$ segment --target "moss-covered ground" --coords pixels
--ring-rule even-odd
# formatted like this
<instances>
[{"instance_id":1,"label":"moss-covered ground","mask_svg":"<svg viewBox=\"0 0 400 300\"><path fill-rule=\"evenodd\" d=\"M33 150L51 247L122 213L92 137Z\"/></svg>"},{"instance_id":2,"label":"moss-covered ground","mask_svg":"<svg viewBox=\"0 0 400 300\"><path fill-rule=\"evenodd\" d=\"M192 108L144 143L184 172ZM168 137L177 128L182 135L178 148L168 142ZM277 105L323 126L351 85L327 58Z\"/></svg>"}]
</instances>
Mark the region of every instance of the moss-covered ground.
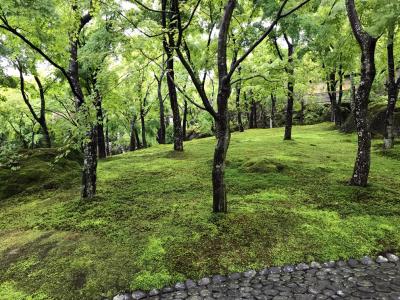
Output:
<instances>
[{"instance_id":1,"label":"moss-covered ground","mask_svg":"<svg viewBox=\"0 0 400 300\"><path fill-rule=\"evenodd\" d=\"M28 191L0 200L0 299L97 299L102 296L110 296L122 290L158 287L187 278L195 279L205 275L220 274L267 266L315 260L321 261L378 254L387 251L400 253L400 145L392 151L383 155L380 141L374 140L370 184L366 189L348 186L347 181L352 172L356 147L356 136L337 133L328 123L314 126L295 127L293 131L294 141L282 141L283 129L253 130L233 134L229 151L226 175L229 192L229 214L214 216L211 211L211 166L215 139L209 138L187 142L183 153L172 153L171 145L157 146L148 149L116 156L100 162L98 169L98 196L90 201L80 201L79 196L79 172L69 172L69 178L62 172L57 172L48 164L42 162L43 173L46 169L53 181L60 177L72 183L45 188L39 179L37 189L29 187ZM8 171L11 177L18 178L20 171ZM2 184L7 184L3 173Z\"/></svg>"}]
</instances>

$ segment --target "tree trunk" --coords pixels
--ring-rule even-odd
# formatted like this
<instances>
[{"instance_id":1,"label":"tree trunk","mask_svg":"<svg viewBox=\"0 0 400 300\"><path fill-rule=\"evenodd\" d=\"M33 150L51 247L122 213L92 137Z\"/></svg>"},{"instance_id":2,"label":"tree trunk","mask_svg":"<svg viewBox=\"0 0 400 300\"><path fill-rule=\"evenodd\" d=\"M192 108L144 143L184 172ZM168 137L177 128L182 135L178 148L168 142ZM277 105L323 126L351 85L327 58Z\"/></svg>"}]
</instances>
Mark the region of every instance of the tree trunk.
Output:
<instances>
[{"instance_id":1,"label":"tree trunk","mask_svg":"<svg viewBox=\"0 0 400 300\"><path fill-rule=\"evenodd\" d=\"M130 126L130 138L129 151L135 151L138 147L136 138L135 133L135 123L136 121L135 117L131 119Z\"/></svg>"},{"instance_id":2,"label":"tree trunk","mask_svg":"<svg viewBox=\"0 0 400 300\"><path fill-rule=\"evenodd\" d=\"M97 138L98 156L100 159L104 159L107 155L106 150L106 146L104 132L104 125L103 127L104 120L102 106L102 100L100 95L98 91L96 89L96 97L95 104L97 121L96 128Z\"/></svg>"},{"instance_id":3,"label":"tree trunk","mask_svg":"<svg viewBox=\"0 0 400 300\"><path fill-rule=\"evenodd\" d=\"M343 80L344 74L342 65L340 65L339 68L339 92L337 104L336 120L336 124L337 126L341 126L342 122L342 112L341 107L343 95Z\"/></svg>"},{"instance_id":4,"label":"tree trunk","mask_svg":"<svg viewBox=\"0 0 400 300\"><path fill-rule=\"evenodd\" d=\"M105 138L106 152L107 156L111 156L110 142L109 137L109 129L108 118L106 118L106 125Z\"/></svg>"},{"instance_id":5,"label":"tree trunk","mask_svg":"<svg viewBox=\"0 0 400 300\"><path fill-rule=\"evenodd\" d=\"M137 130L136 125L133 130L134 130L134 134L136 141L136 149L140 149L143 148L142 145L141 141L140 141L138 129Z\"/></svg>"},{"instance_id":6,"label":"tree trunk","mask_svg":"<svg viewBox=\"0 0 400 300\"><path fill-rule=\"evenodd\" d=\"M142 144L143 148L147 148L146 134L145 123L145 113L143 108L141 108L140 114L141 126L142 142Z\"/></svg>"},{"instance_id":7,"label":"tree trunk","mask_svg":"<svg viewBox=\"0 0 400 300\"><path fill-rule=\"evenodd\" d=\"M215 122L217 142L214 153L213 169L212 173L213 193L213 212L227 212L227 207L226 186L224 178L225 172L227 150L228 150L230 139L229 122L229 118L227 108L226 111L222 110L223 113L219 115L219 117ZM222 88L218 96L218 102L221 103L229 98L230 92L230 87L228 86Z\"/></svg>"},{"instance_id":8,"label":"tree trunk","mask_svg":"<svg viewBox=\"0 0 400 300\"><path fill-rule=\"evenodd\" d=\"M187 124L188 108L188 104L186 100L184 100L184 104L183 117L182 134L184 140L186 140Z\"/></svg>"},{"instance_id":9,"label":"tree trunk","mask_svg":"<svg viewBox=\"0 0 400 300\"><path fill-rule=\"evenodd\" d=\"M236 89L236 106L237 114L238 128L240 132L244 132L244 128L242 120L242 113L240 105L241 86L241 80L239 80L236 85L235 87ZM240 76L241 68L239 67L238 66L238 72L240 78Z\"/></svg>"},{"instance_id":10,"label":"tree trunk","mask_svg":"<svg viewBox=\"0 0 400 300\"><path fill-rule=\"evenodd\" d=\"M166 142L166 129L165 120L164 103L162 95L162 80L163 76L162 74L158 80L156 77L158 85L157 94L159 102L159 121L158 138L158 143L161 144L165 144Z\"/></svg>"},{"instance_id":11,"label":"tree trunk","mask_svg":"<svg viewBox=\"0 0 400 300\"><path fill-rule=\"evenodd\" d=\"M83 167L82 186L82 190L81 192L82 198L89 198L89 199L94 197L96 192L96 184L97 154L97 150L96 133L93 127L91 132L86 135L92 137L84 143L84 162Z\"/></svg>"},{"instance_id":12,"label":"tree trunk","mask_svg":"<svg viewBox=\"0 0 400 300\"><path fill-rule=\"evenodd\" d=\"M164 50L167 56L167 64L166 62L167 70L167 83L169 94L171 108L173 117L174 139L174 151L183 151L183 140L181 122L178 102L175 84L174 81L174 67L173 56L175 45L175 37L174 37L177 26L176 14L170 13L170 17L168 29L168 33L163 35L163 44ZM166 18L166 0L162 0L162 27L167 31ZM173 1L171 1L171 11L177 11Z\"/></svg>"},{"instance_id":13,"label":"tree trunk","mask_svg":"<svg viewBox=\"0 0 400 300\"><path fill-rule=\"evenodd\" d=\"M333 122L337 125L337 113L338 109L336 93L336 69L334 69L334 70L330 72L329 76L327 76L327 82L328 94L330 99L331 107L331 122Z\"/></svg>"},{"instance_id":14,"label":"tree trunk","mask_svg":"<svg viewBox=\"0 0 400 300\"><path fill-rule=\"evenodd\" d=\"M51 148L52 145L51 140L50 134L46 123L45 121L42 125L41 123L42 131L43 129L43 134L45 139L46 145L49 148Z\"/></svg>"},{"instance_id":15,"label":"tree trunk","mask_svg":"<svg viewBox=\"0 0 400 300\"><path fill-rule=\"evenodd\" d=\"M383 146L385 150L393 147L394 143L394 112L396 104L397 98L397 92L395 76L394 48L394 26L391 26L388 30L387 56L388 72L387 86L388 94L388 99L385 120L384 142Z\"/></svg>"},{"instance_id":16,"label":"tree trunk","mask_svg":"<svg viewBox=\"0 0 400 300\"><path fill-rule=\"evenodd\" d=\"M305 108L305 104L303 99L301 99L300 104L301 104L300 117L299 121L300 125L304 125L304 120L305 116L304 114Z\"/></svg>"},{"instance_id":17,"label":"tree trunk","mask_svg":"<svg viewBox=\"0 0 400 300\"><path fill-rule=\"evenodd\" d=\"M290 140L292 139L291 135L292 131L293 113L294 93L294 73L293 60L294 48L287 38L285 38L288 45L288 68L287 66L288 82L287 87L288 93L287 97L286 116L284 139L285 140Z\"/></svg>"},{"instance_id":18,"label":"tree trunk","mask_svg":"<svg viewBox=\"0 0 400 300\"><path fill-rule=\"evenodd\" d=\"M274 94L272 92L271 95L271 107L270 124L270 128L276 127L275 126L275 120L276 104L276 98Z\"/></svg>"},{"instance_id":19,"label":"tree trunk","mask_svg":"<svg viewBox=\"0 0 400 300\"><path fill-rule=\"evenodd\" d=\"M368 108L369 96L376 72L374 58L377 41L377 39L369 35L363 28L356 11L354 0L346 0L346 5L348 16L352 29L361 49L361 78L360 83L355 95L355 118L358 137L358 149L353 174L349 184L359 186L366 186L368 182L368 178L370 167L370 159L371 137L367 116L368 112Z\"/></svg>"}]
</instances>

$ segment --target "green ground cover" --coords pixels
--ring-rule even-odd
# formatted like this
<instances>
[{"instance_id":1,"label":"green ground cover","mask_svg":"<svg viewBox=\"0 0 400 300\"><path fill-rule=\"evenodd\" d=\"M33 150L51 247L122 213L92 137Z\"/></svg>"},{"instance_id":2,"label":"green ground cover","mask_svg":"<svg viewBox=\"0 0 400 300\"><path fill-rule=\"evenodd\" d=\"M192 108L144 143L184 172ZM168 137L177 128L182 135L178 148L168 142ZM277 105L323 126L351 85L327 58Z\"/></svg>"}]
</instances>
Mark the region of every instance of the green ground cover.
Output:
<instances>
[{"instance_id":1,"label":"green ground cover","mask_svg":"<svg viewBox=\"0 0 400 300\"><path fill-rule=\"evenodd\" d=\"M378 254L387 251L400 253L400 146L386 154L381 153L381 141L374 140L370 181L368 188L358 188L345 185L352 172L356 147L356 136L338 133L332 129L330 123L293 128L294 141L282 141L283 129L253 130L233 134L228 155L227 180L229 192L229 214L216 216L211 213L211 166L215 139L209 138L186 142L184 154L171 152L171 145L157 146L148 149L116 156L100 162L98 170L98 195L94 200L82 202L79 198L79 173L74 162L66 162L63 168L55 167L34 155L29 156L18 171L0 169L3 197L0 201L0 299L95 299L101 296L110 296L121 290L158 287L187 278L195 279L204 276L304 261L321 261ZM29 170L34 169L38 174L26 182L21 179L20 184L28 184L28 191L10 196L6 186L14 183Z\"/></svg>"}]
</instances>

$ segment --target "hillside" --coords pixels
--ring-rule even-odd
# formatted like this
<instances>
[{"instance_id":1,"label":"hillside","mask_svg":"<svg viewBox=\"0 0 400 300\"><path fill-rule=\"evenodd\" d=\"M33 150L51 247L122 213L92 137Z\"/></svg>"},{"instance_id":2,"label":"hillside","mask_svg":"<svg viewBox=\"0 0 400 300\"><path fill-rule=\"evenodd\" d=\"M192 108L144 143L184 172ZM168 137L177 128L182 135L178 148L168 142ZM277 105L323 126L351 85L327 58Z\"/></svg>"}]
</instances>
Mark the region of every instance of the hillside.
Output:
<instances>
[{"instance_id":1,"label":"hillside","mask_svg":"<svg viewBox=\"0 0 400 300\"><path fill-rule=\"evenodd\" d=\"M35 186L29 180L29 190L0 200L0 299L25 299L30 296L34 299L89 299L112 295L121 290L158 287L187 278L195 279L208 274L222 274L267 266L314 260L321 261L382 253L388 251L400 253L400 146L383 156L380 141L374 141L370 185L366 188L356 188L345 184L351 175L356 151L356 136L332 131L330 123L293 128L294 141L282 141L283 129L253 130L233 134L229 150L227 173L229 214L216 216L211 213L211 165L215 138L206 138L187 142L183 153L172 153L170 144L115 156L100 162L98 169L98 195L92 201L82 201L79 197L79 175L75 172L57 172L45 161L40 162L34 154L30 158L49 172L44 178L49 181L71 183L54 185L46 190L41 179L36 181ZM21 175L22 169L15 171L1 169L2 185L12 178Z\"/></svg>"}]
</instances>

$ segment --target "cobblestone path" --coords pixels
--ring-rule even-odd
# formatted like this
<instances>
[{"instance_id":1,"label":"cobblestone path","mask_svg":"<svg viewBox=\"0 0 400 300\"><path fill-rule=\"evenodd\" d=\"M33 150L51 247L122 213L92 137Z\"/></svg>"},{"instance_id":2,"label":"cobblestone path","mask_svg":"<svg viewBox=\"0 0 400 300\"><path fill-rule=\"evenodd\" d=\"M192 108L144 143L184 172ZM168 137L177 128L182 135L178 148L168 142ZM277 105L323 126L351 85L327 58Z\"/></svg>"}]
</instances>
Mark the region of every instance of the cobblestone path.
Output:
<instances>
[{"instance_id":1,"label":"cobblestone path","mask_svg":"<svg viewBox=\"0 0 400 300\"><path fill-rule=\"evenodd\" d=\"M325 263L321 265L317 263L305 264L300 264L296 266L274 267L257 272L252 270L244 273L235 273L226 277L217 275L209 278L204 278L196 282L188 280L184 283L179 283L172 287L152 291L146 294L139 291L133 293L117 295L113 300L152 299L188 299L193 300L210 299L272 299L276 300L293 299L400 299L400 264L397 256L389 254L385 257L380 256L374 261L367 257L360 260L355 260L332 262Z\"/></svg>"}]
</instances>

